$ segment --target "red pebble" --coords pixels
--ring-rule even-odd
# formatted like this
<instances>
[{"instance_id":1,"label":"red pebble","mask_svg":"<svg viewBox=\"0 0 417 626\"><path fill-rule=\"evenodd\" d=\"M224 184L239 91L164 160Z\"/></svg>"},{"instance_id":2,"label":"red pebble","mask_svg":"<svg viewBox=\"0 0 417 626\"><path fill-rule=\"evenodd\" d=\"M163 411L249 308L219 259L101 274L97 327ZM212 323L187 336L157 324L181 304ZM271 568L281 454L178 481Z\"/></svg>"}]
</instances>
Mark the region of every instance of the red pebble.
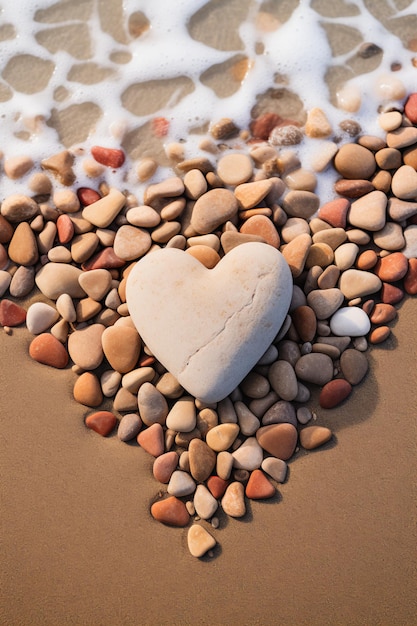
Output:
<instances>
[{"instance_id":1,"label":"red pebble","mask_svg":"<svg viewBox=\"0 0 417 626\"><path fill-rule=\"evenodd\" d=\"M113 247L107 247L102 250L83 263L81 267L85 271L96 269L111 269L123 267L127 263L118 257L114 252Z\"/></svg>"},{"instance_id":2,"label":"red pebble","mask_svg":"<svg viewBox=\"0 0 417 626\"><path fill-rule=\"evenodd\" d=\"M101 164L113 168L118 168L122 166L125 160L125 155L123 151L119 149L108 148L100 146L93 146L91 149L91 153L95 160Z\"/></svg>"},{"instance_id":3,"label":"red pebble","mask_svg":"<svg viewBox=\"0 0 417 626\"><path fill-rule=\"evenodd\" d=\"M108 411L99 411L87 416L85 422L86 426L92 430L103 436L109 435L115 427L117 422L116 416L112 413Z\"/></svg>"},{"instance_id":4,"label":"red pebble","mask_svg":"<svg viewBox=\"0 0 417 626\"><path fill-rule=\"evenodd\" d=\"M71 241L74 235L74 225L70 217L66 214L63 214L58 217L56 224L57 228L58 239L61 244L65 244Z\"/></svg>"},{"instance_id":5,"label":"red pebble","mask_svg":"<svg viewBox=\"0 0 417 626\"><path fill-rule=\"evenodd\" d=\"M161 138L167 136L169 129L169 122L166 118L162 117L156 117L151 121L152 127L152 131L155 137Z\"/></svg>"},{"instance_id":6,"label":"red pebble","mask_svg":"<svg viewBox=\"0 0 417 626\"><path fill-rule=\"evenodd\" d=\"M229 481L223 479L218 476L214 475L208 478L206 482L208 488L214 498L219 499L223 496L229 483Z\"/></svg>"},{"instance_id":7,"label":"red pebble","mask_svg":"<svg viewBox=\"0 0 417 626\"><path fill-rule=\"evenodd\" d=\"M175 451L171 451L160 455L155 460L153 464L153 474L156 480L162 483L167 484L171 478L172 474L177 467L179 458L177 453Z\"/></svg>"},{"instance_id":8,"label":"red pebble","mask_svg":"<svg viewBox=\"0 0 417 626\"><path fill-rule=\"evenodd\" d=\"M403 278L406 274L408 270L408 260L402 252L394 252L380 259L376 265L374 271L381 280L387 282L395 282Z\"/></svg>"},{"instance_id":9,"label":"red pebble","mask_svg":"<svg viewBox=\"0 0 417 626\"><path fill-rule=\"evenodd\" d=\"M414 124L417 124L417 93L412 93L408 98L405 104L404 111L409 120Z\"/></svg>"},{"instance_id":10,"label":"red pebble","mask_svg":"<svg viewBox=\"0 0 417 626\"><path fill-rule=\"evenodd\" d=\"M404 288L407 294L412 295L417 295L417 259L412 257L409 261L409 268L406 275L404 279Z\"/></svg>"},{"instance_id":11,"label":"red pebble","mask_svg":"<svg viewBox=\"0 0 417 626\"><path fill-rule=\"evenodd\" d=\"M318 217L332 226L336 228L346 228L347 214L351 202L345 198L339 198L326 203L318 210Z\"/></svg>"},{"instance_id":12,"label":"red pebble","mask_svg":"<svg viewBox=\"0 0 417 626\"><path fill-rule=\"evenodd\" d=\"M164 453L164 434L162 426L158 423L154 423L149 427L139 433L137 437L137 441L140 446L147 452L153 456L158 457Z\"/></svg>"},{"instance_id":13,"label":"red pebble","mask_svg":"<svg viewBox=\"0 0 417 626\"><path fill-rule=\"evenodd\" d=\"M142 355L144 356L140 358L138 362L138 367L143 367L150 366L154 364L156 360L155 357L146 355Z\"/></svg>"},{"instance_id":14,"label":"red pebble","mask_svg":"<svg viewBox=\"0 0 417 626\"><path fill-rule=\"evenodd\" d=\"M26 310L22 307L7 299L3 299L0 303L0 326L9 326L11 327L18 326L24 323L26 319Z\"/></svg>"},{"instance_id":15,"label":"red pebble","mask_svg":"<svg viewBox=\"0 0 417 626\"><path fill-rule=\"evenodd\" d=\"M385 303L377 303L373 309L369 316L372 324L385 324L393 320L397 317L397 311L393 305Z\"/></svg>"},{"instance_id":16,"label":"red pebble","mask_svg":"<svg viewBox=\"0 0 417 626\"><path fill-rule=\"evenodd\" d=\"M383 303L391 304L395 304L401 301L404 297L404 293L402 289L396 286L392 285L388 283L383 283L381 290L381 299Z\"/></svg>"},{"instance_id":17,"label":"red pebble","mask_svg":"<svg viewBox=\"0 0 417 626\"><path fill-rule=\"evenodd\" d=\"M282 122L283 118L275 113L264 113L250 123L250 130L253 138L267 140L272 130L278 125Z\"/></svg>"},{"instance_id":18,"label":"red pebble","mask_svg":"<svg viewBox=\"0 0 417 626\"><path fill-rule=\"evenodd\" d=\"M83 206L87 206L101 199L101 197L99 193L93 189L85 187L82 187L77 190L77 196L80 202Z\"/></svg>"},{"instance_id":19,"label":"red pebble","mask_svg":"<svg viewBox=\"0 0 417 626\"><path fill-rule=\"evenodd\" d=\"M333 408L345 400L350 394L352 390L351 384L346 379L334 379L325 384L320 392L319 401L321 407L328 409Z\"/></svg>"},{"instance_id":20,"label":"red pebble","mask_svg":"<svg viewBox=\"0 0 417 626\"><path fill-rule=\"evenodd\" d=\"M276 488L272 483L260 469L256 469L252 471L245 489L245 493L248 498L256 500L262 499L266 499L270 498L274 496L276 492Z\"/></svg>"},{"instance_id":21,"label":"red pebble","mask_svg":"<svg viewBox=\"0 0 417 626\"><path fill-rule=\"evenodd\" d=\"M34 338L29 347L29 355L36 361L43 364L60 369L66 368L69 358L68 354L64 346L59 340L49 333L43 333Z\"/></svg>"},{"instance_id":22,"label":"red pebble","mask_svg":"<svg viewBox=\"0 0 417 626\"><path fill-rule=\"evenodd\" d=\"M171 496L154 503L151 507L151 514L153 518L162 523L171 526L180 527L184 527L188 525L190 517L185 505L183 502L174 496Z\"/></svg>"}]
</instances>

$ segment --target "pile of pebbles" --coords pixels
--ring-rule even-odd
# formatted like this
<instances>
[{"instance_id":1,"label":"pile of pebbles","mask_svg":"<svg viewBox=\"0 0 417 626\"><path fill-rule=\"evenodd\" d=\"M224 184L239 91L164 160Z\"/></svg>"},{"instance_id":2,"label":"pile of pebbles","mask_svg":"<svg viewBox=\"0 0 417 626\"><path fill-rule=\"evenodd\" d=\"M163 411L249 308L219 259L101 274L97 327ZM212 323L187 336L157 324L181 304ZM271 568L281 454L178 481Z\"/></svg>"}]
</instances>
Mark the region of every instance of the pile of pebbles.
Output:
<instances>
[{"instance_id":1,"label":"pile of pebbles","mask_svg":"<svg viewBox=\"0 0 417 626\"><path fill-rule=\"evenodd\" d=\"M140 201L133 194L107 185L106 171L127 167L122 150L95 146L90 160L66 150L35 165L28 156L4 160L4 174L16 181L27 175L32 195L14 194L2 201L0 219L0 326L10 335L14 326L25 325L33 336L28 352L36 362L63 369L71 363L75 376L73 398L88 408L84 424L104 437L116 430L121 442L135 441L154 458L152 471L161 488L150 512L154 519L171 526L188 527L188 546L192 556L212 555L216 542L213 531L220 523L219 511L236 518L245 516L247 499L271 499L286 479L287 463L301 447L309 451L330 441L333 432L319 424L309 405L312 387L320 387L319 404L326 409L337 407L367 375L367 347L387 340L401 299L417 292L417 93L409 95L403 110L388 110L378 117L386 139L362 134L353 120L342 127L350 136L349 142L338 144L323 110L310 111L305 128L268 112L252 122L250 132L240 133L240 150L234 149L237 130L232 120L220 120L201 144L208 156L174 162L175 175L147 186ZM293 296L288 315L276 338L251 372L229 396L213 405L190 396L151 354L132 323L126 301L126 279L138 259L160 247L180 248L211 269L235 246L255 241L276 247L286 259L293 277ZM313 172L303 168L297 155L297 143L322 139L320 156ZM323 204L315 191L319 173L334 167L338 174L334 199ZM83 158L93 186L77 188L74 159ZM137 167L141 181L153 176L157 164L146 158ZM31 295L27 310L18 301Z\"/></svg>"}]
</instances>

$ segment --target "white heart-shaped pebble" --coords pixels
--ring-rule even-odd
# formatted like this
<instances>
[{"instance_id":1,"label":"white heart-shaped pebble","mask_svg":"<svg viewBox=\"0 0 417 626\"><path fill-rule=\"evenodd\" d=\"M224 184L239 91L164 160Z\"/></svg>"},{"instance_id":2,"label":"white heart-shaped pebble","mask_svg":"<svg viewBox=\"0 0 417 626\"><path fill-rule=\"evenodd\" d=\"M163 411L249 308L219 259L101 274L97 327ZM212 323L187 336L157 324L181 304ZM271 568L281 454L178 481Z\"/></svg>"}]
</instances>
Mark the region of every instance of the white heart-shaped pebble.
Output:
<instances>
[{"instance_id":1,"label":"white heart-shaped pebble","mask_svg":"<svg viewBox=\"0 0 417 626\"><path fill-rule=\"evenodd\" d=\"M190 394L206 402L215 402L224 398L235 389L264 353L278 332L285 318L291 301L293 284L290 270L281 253L270 245L250 242L233 249L210 271L197 260L183 251L173 248L165 248L148 254L139 261L130 273L127 281L126 296L130 315L141 337L154 355Z\"/></svg>"}]
</instances>

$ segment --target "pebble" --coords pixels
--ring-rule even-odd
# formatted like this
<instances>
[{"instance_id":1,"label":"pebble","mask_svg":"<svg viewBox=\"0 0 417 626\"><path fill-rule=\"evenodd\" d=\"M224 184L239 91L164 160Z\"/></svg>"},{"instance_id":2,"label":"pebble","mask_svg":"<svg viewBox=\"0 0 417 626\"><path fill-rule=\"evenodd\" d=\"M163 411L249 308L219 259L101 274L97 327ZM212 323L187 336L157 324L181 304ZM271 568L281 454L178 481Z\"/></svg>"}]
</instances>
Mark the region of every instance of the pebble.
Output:
<instances>
[{"instance_id":1,"label":"pebble","mask_svg":"<svg viewBox=\"0 0 417 626\"><path fill-rule=\"evenodd\" d=\"M16 222L22 222L27 221L34 217L39 212L39 205L31 198L22 194L10 194L1 204L0 211L2 216L9 222L15 223Z\"/></svg>"},{"instance_id":2,"label":"pebble","mask_svg":"<svg viewBox=\"0 0 417 626\"><path fill-rule=\"evenodd\" d=\"M119 423L117 435L120 440L124 442L130 441L136 438L140 431L142 427L142 421L137 413L126 413L121 419Z\"/></svg>"},{"instance_id":3,"label":"pebble","mask_svg":"<svg viewBox=\"0 0 417 626\"><path fill-rule=\"evenodd\" d=\"M155 459L153 465L153 475L155 479L164 484L168 484L174 471L175 471L178 465L179 458L177 452L173 451L169 451L162 454Z\"/></svg>"},{"instance_id":4,"label":"pebble","mask_svg":"<svg viewBox=\"0 0 417 626\"><path fill-rule=\"evenodd\" d=\"M11 275L6 271L4 270L0 270L0 297L2 297L9 287L10 284L12 279Z\"/></svg>"},{"instance_id":5,"label":"pebble","mask_svg":"<svg viewBox=\"0 0 417 626\"><path fill-rule=\"evenodd\" d=\"M408 258L401 252L394 252L380 259L375 268L375 272L381 281L388 282L395 282L401 279L406 275L408 268Z\"/></svg>"},{"instance_id":6,"label":"pebble","mask_svg":"<svg viewBox=\"0 0 417 626\"><path fill-rule=\"evenodd\" d=\"M409 261L409 269L404 279L404 288L407 294L412 295L416 295L417 291L417 258L410 258Z\"/></svg>"},{"instance_id":7,"label":"pebble","mask_svg":"<svg viewBox=\"0 0 417 626\"><path fill-rule=\"evenodd\" d=\"M7 299L0 300L0 325L4 326L12 327L19 326L25 322L27 313L25 309L19 305Z\"/></svg>"},{"instance_id":8,"label":"pebble","mask_svg":"<svg viewBox=\"0 0 417 626\"><path fill-rule=\"evenodd\" d=\"M194 400L191 396L184 396L176 401L170 410L166 418L166 426L173 430L183 432L190 432L196 427L196 410Z\"/></svg>"},{"instance_id":9,"label":"pebble","mask_svg":"<svg viewBox=\"0 0 417 626\"><path fill-rule=\"evenodd\" d=\"M52 335L48 333L43 333L36 336L31 343L29 347L29 354L31 358L40 363L59 369L64 369L68 364L68 354L61 342ZM8 324L6 325L10 326L13 324Z\"/></svg>"},{"instance_id":10,"label":"pebble","mask_svg":"<svg viewBox=\"0 0 417 626\"><path fill-rule=\"evenodd\" d=\"M234 194L238 201L240 206L244 209L249 209L258 206L264 199L272 189L273 183L271 179L266 179L248 183L244 183L237 186L234 191Z\"/></svg>"},{"instance_id":11,"label":"pebble","mask_svg":"<svg viewBox=\"0 0 417 626\"><path fill-rule=\"evenodd\" d=\"M404 108L404 112L406 116L407 116L411 123L417 124L417 93L413 93L408 96Z\"/></svg>"},{"instance_id":12,"label":"pebble","mask_svg":"<svg viewBox=\"0 0 417 626\"><path fill-rule=\"evenodd\" d=\"M340 336L346 336L357 337L366 335L369 332L371 325L368 315L361 309L355 306L353 307L342 307L333 315L330 321L330 327L333 334Z\"/></svg>"},{"instance_id":13,"label":"pebble","mask_svg":"<svg viewBox=\"0 0 417 626\"><path fill-rule=\"evenodd\" d=\"M307 257L312 244L312 239L310 235L306 233L297 236L282 248L281 247L282 254L290 269L293 278L298 278L304 269Z\"/></svg>"},{"instance_id":14,"label":"pebble","mask_svg":"<svg viewBox=\"0 0 417 626\"><path fill-rule=\"evenodd\" d=\"M291 402L284 400L279 400L273 404L267 409L262 418L262 425L264 426L276 423L289 423L296 427L297 425L296 413L294 407L294 406Z\"/></svg>"},{"instance_id":15,"label":"pebble","mask_svg":"<svg viewBox=\"0 0 417 626\"><path fill-rule=\"evenodd\" d=\"M143 449L154 457L158 457L164 453L164 432L160 423L154 423L147 428L143 430L141 430L137 436L137 442ZM143 416L141 415L143 421Z\"/></svg>"},{"instance_id":16,"label":"pebble","mask_svg":"<svg viewBox=\"0 0 417 626\"><path fill-rule=\"evenodd\" d=\"M321 407L326 409L330 409L335 407L342 403L350 394L352 390L351 384L347 380L340 378L342 379L334 379L325 384L321 390L319 398L319 402Z\"/></svg>"},{"instance_id":17,"label":"pebble","mask_svg":"<svg viewBox=\"0 0 417 626\"><path fill-rule=\"evenodd\" d=\"M238 469L242 469L250 471L260 467L263 459L263 452L261 447L255 437L249 437L232 453L233 459L233 466Z\"/></svg>"},{"instance_id":18,"label":"pebble","mask_svg":"<svg viewBox=\"0 0 417 626\"><path fill-rule=\"evenodd\" d=\"M206 437L206 442L209 447L216 452L228 450L232 445L239 433L239 425L232 423L225 423L214 427L207 432Z\"/></svg>"},{"instance_id":19,"label":"pebble","mask_svg":"<svg viewBox=\"0 0 417 626\"><path fill-rule=\"evenodd\" d=\"M104 355L101 340L105 327L101 324L92 324L84 328L75 330L68 338L68 352L73 362L83 370L95 370L102 362Z\"/></svg>"},{"instance_id":20,"label":"pebble","mask_svg":"<svg viewBox=\"0 0 417 626\"><path fill-rule=\"evenodd\" d=\"M158 521L169 526L180 527L184 527L188 525L190 518L190 516L184 503L174 496L170 496L162 500L155 502L151 507L150 511L153 518Z\"/></svg>"},{"instance_id":21,"label":"pebble","mask_svg":"<svg viewBox=\"0 0 417 626\"><path fill-rule=\"evenodd\" d=\"M73 392L74 399L81 404L92 407L99 407L103 400L103 396L99 380L96 375L91 372L83 372L77 379L74 385Z\"/></svg>"},{"instance_id":22,"label":"pebble","mask_svg":"<svg viewBox=\"0 0 417 626\"><path fill-rule=\"evenodd\" d=\"M308 407L302 406L297 409L297 414L296 412L298 422L303 425L307 423L311 420L313 416L311 411Z\"/></svg>"},{"instance_id":23,"label":"pebble","mask_svg":"<svg viewBox=\"0 0 417 626\"><path fill-rule=\"evenodd\" d=\"M38 260L39 257L38 248L35 235L28 222L20 222L14 230L14 233L8 247L8 255L10 259L19 265L28 266L34 265Z\"/></svg>"},{"instance_id":24,"label":"pebble","mask_svg":"<svg viewBox=\"0 0 417 626\"><path fill-rule=\"evenodd\" d=\"M138 393L138 405L141 418L145 425L149 426L149 427L156 423L160 425L164 425L169 411L167 402L163 395L156 388L151 382L145 382L140 387Z\"/></svg>"},{"instance_id":25,"label":"pebble","mask_svg":"<svg viewBox=\"0 0 417 626\"><path fill-rule=\"evenodd\" d=\"M347 221L347 216L350 205L350 201L344 198L340 198L328 202L321 206L318 212L318 217L326 222L335 228L340 228L345 229Z\"/></svg>"},{"instance_id":26,"label":"pebble","mask_svg":"<svg viewBox=\"0 0 417 626\"><path fill-rule=\"evenodd\" d=\"M167 487L167 492L172 495L176 497L183 497L188 495L193 494L196 489L196 484L189 474L185 471L179 470L175 470L172 474Z\"/></svg>"},{"instance_id":27,"label":"pebble","mask_svg":"<svg viewBox=\"0 0 417 626\"><path fill-rule=\"evenodd\" d=\"M346 241L347 237L346 231L342 228L327 228L316 232L313 236L313 243L324 243L330 246L334 250L340 246Z\"/></svg>"},{"instance_id":28,"label":"pebble","mask_svg":"<svg viewBox=\"0 0 417 626\"><path fill-rule=\"evenodd\" d=\"M130 392L130 393L137 394L140 387L146 382L152 382L155 377L155 370L151 367L147 366L143 366L132 370L123 375L122 380L122 386Z\"/></svg>"},{"instance_id":29,"label":"pebble","mask_svg":"<svg viewBox=\"0 0 417 626\"><path fill-rule=\"evenodd\" d=\"M354 265L356 259L359 252L359 246L354 243L346 243L339 246L335 251L334 256L334 260L335 264L341 271L345 271Z\"/></svg>"},{"instance_id":30,"label":"pebble","mask_svg":"<svg viewBox=\"0 0 417 626\"><path fill-rule=\"evenodd\" d=\"M297 377L303 381L322 386L328 382L333 378L333 363L331 358L327 355L319 353L310 353L300 357L295 366L295 370Z\"/></svg>"},{"instance_id":31,"label":"pebble","mask_svg":"<svg viewBox=\"0 0 417 626\"><path fill-rule=\"evenodd\" d=\"M199 484L196 488L194 496L193 502L195 509L196 514L201 518L206 520L212 518L218 507L218 503L216 499L205 485Z\"/></svg>"},{"instance_id":32,"label":"pebble","mask_svg":"<svg viewBox=\"0 0 417 626\"><path fill-rule=\"evenodd\" d=\"M361 297L378 292L381 288L382 284L381 279L376 275L370 272L354 269L349 269L342 273L339 282L339 288L347 300L351 300L358 297Z\"/></svg>"},{"instance_id":33,"label":"pebble","mask_svg":"<svg viewBox=\"0 0 417 626\"><path fill-rule=\"evenodd\" d=\"M329 318L341 305L344 299L344 295L340 289L336 287L331 288L323 288L311 291L308 295L307 298L308 305L312 308L318 320L324 320Z\"/></svg>"},{"instance_id":34,"label":"pebble","mask_svg":"<svg viewBox=\"0 0 417 626\"><path fill-rule=\"evenodd\" d=\"M260 236L268 244L276 248L279 248L280 242L280 237L272 221L267 217L263 215L254 215L244 221L240 229L240 233Z\"/></svg>"},{"instance_id":35,"label":"pebble","mask_svg":"<svg viewBox=\"0 0 417 626\"><path fill-rule=\"evenodd\" d=\"M317 138L325 138L332 134L332 128L328 120L326 115L322 109L315 107L308 111L307 118L305 126L305 132L308 137Z\"/></svg>"},{"instance_id":36,"label":"pebble","mask_svg":"<svg viewBox=\"0 0 417 626\"><path fill-rule=\"evenodd\" d=\"M81 287L86 294L94 300L99 301L103 299L110 289L112 282L112 276L109 270L103 269L97 269L87 272L80 273L78 280Z\"/></svg>"},{"instance_id":37,"label":"pebble","mask_svg":"<svg viewBox=\"0 0 417 626\"><path fill-rule=\"evenodd\" d=\"M221 506L224 512L231 517L238 518L242 517L246 514L246 509L244 493L244 487L241 482L235 481L228 486L224 495L221 501Z\"/></svg>"},{"instance_id":38,"label":"pebble","mask_svg":"<svg viewBox=\"0 0 417 626\"><path fill-rule=\"evenodd\" d=\"M378 326L378 327L372 330L369 336L369 342L372 344L377 344L381 343L387 339L391 333L391 329L387 326Z\"/></svg>"},{"instance_id":39,"label":"pebble","mask_svg":"<svg viewBox=\"0 0 417 626\"><path fill-rule=\"evenodd\" d=\"M386 220L386 209L388 200L386 195L381 191L375 190L356 200L351 204L348 216L349 223L356 227L370 231L379 231L385 226Z\"/></svg>"},{"instance_id":40,"label":"pebble","mask_svg":"<svg viewBox=\"0 0 417 626\"><path fill-rule=\"evenodd\" d=\"M233 457L231 453L227 451L221 451L217 454L216 467L216 471L219 477L224 480L227 481L230 477L233 466Z\"/></svg>"},{"instance_id":41,"label":"pebble","mask_svg":"<svg viewBox=\"0 0 417 626\"><path fill-rule=\"evenodd\" d=\"M141 340L136 330L132 328L115 325L105 329L102 335L102 347L106 358L113 369L123 374L131 371L135 367L140 355L141 345Z\"/></svg>"},{"instance_id":42,"label":"pebble","mask_svg":"<svg viewBox=\"0 0 417 626\"><path fill-rule=\"evenodd\" d=\"M374 307L370 315L370 320L372 324L385 324L390 322L394 320L397 316L397 311L393 305L389 304L381 303L377 303Z\"/></svg>"},{"instance_id":43,"label":"pebble","mask_svg":"<svg viewBox=\"0 0 417 626\"><path fill-rule=\"evenodd\" d=\"M404 126L396 129L392 131L387 133L386 138L386 142L388 146L392 148L401 149L417 143L417 128Z\"/></svg>"},{"instance_id":44,"label":"pebble","mask_svg":"<svg viewBox=\"0 0 417 626\"><path fill-rule=\"evenodd\" d=\"M381 249L391 251L401 250L405 245L405 240L401 226L394 222L387 222L384 228L374 233L373 236L374 243ZM374 252L370 250L363 253L370 252ZM367 268L358 268L362 270Z\"/></svg>"},{"instance_id":45,"label":"pebble","mask_svg":"<svg viewBox=\"0 0 417 626\"><path fill-rule=\"evenodd\" d=\"M122 225L117 231L113 246L115 254L121 259L128 261L135 260L143 256L150 248L152 244L151 236L147 230L130 225Z\"/></svg>"},{"instance_id":46,"label":"pebble","mask_svg":"<svg viewBox=\"0 0 417 626\"><path fill-rule=\"evenodd\" d=\"M237 199L231 191L226 189L219 188L210 190L198 198L193 207L191 218L191 226L195 229L196 233L202 234L206 234L210 233L229 220L233 219L237 214L239 205Z\"/></svg>"},{"instance_id":47,"label":"pebble","mask_svg":"<svg viewBox=\"0 0 417 626\"><path fill-rule=\"evenodd\" d=\"M190 472L193 478L198 482L203 482L210 476L216 464L216 455L212 448L205 442L197 438L193 438L190 442L188 447Z\"/></svg>"},{"instance_id":48,"label":"pebble","mask_svg":"<svg viewBox=\"0 0 417 626\"><path fill-rule=\"evenodd\" d=\"M87 416L85 422L86 426L90 429L105 437L111 433L114 429L117 423L117 418L112 412L108 411L99 411L94 413Z\"/></svg>"},{"instance_id":49,"label":"pebble","mask_svg":"<svg viewBox=\"0 0 417 626\"><path fill-rule=\"evenodd\" d=\"M291 401L295 399L298 391L296 375L292 364L285 360L278 360L270 366L268 373L268 377L273 389L282 400Z\"/></svg>"},{"instance_id":50,"label":"pebble","mask_svg":"<svg viewBox=\"0 0 417 626\"><path fill-rule=\"evenodd\" d=\"M310 191L300 190L291 190L285 197L283 201L282 206L288 216L308 219L318 210L320 201L318 196L314 193Z\"/></svg>"},{"instance_id":51,"label":"pebble","mask_svg":"<svg viewBox=\"0 0 417 626\"><path fill-rule=\"evenodd\" d=\"M195 258L201 263L208 269L211 269L217 265L220 261L220 257L218 253L212 248L208 246L202 245L194 245L185 251Z\"/></svg>"},{"instance_id":52,"label":"pebble","mask_svg":"<svg viewBox=\"0 0 417 626\"><path fill-rule=\"evenodd\" d=\"M342 146L337 153L334 159L334 164L336 169L342 177L349 179L369 179L374 173L376 168L376 164L374 156L371 151L358 144L352 143L347 143Z\"/></svg>"},{"instance_id":53,"label":"pebble","mask_svg":"<svg viewBox=\"0 0 417 626\"><path fill-rule=\"evenodd\" d=\"M260 426L260 422L258 418L252 412L244 402L239 401L234 404L234 407L237 415L240 432L244 435L249 437L255 434L257 430Z\"/></svg>"},{"instance_id":54,"label":"pebble","mask_svg":"<svg viewBox=\"0 0 417 626\"><path fill-rule=\"evenodd\" d=\"M126 197L120 191L115 188L111 188L108 194L102 198L85 207L82 212L82 217L95 226L101 228L107 228L114 220L126 203Z\"/></svg>"},{"instance_id":55,"label":"pebble","mask_svg":"<svg viewBox=\"0 0 417 626\"><path fill-rule=\"evenodd\" d=\"M298 438L297 430L292 424L284 423L262 426L256 433L256 439L261 447L273 456L285 461L289 459L293 454L295 450Z\"/></svg>"},{"instance_id":56,"label":"pebble","mask_svg":"<svg viewBox=\"0 0 417 626\"><path fill-rule=\"evenodd\" d=\"M54 307L43 302L35 302L30 305L27 311L26 322L27 328L31 334L37 335L49 329L59 318L59 313Z\"/></svg>"},{"instance_id":57,"label":"pebble","mask_svg":"<svg viewBox=\"0 0 417 626\"><path fill-rule=\"evenodd\" d=\"M79 283L79 276L83 271L72 265L52 262L43 266L35 275L35 283L44 296L52 300L56 300L61 295L65 293L74 298L81 298L85 296L85 292L81 287Z\"/></svg>"},{"instance_id":58,"label":"pebble","mask_svg":"<svg viewBox=\"0 0 417 626\"><path fill-rule=\"evenodd\" d=\"M247 234L242 233L233 231L224 231L221 236L221 245L223 250L225 254L229 253L232 249L239 245L246 243L255 242L262 243L266 243L263 238L257 235Z\"/></svg>"},{"instance_id":59,"label":"pebble","mask_svg":"<svg viewBox=\"0 0 417 626\"><path fill-rule=\"evenodd\" d=\"M404 231L405 246L402 250L403 255L408 259L417 258L417 225L409 225Z\"/></svg>"},{"instance_id":60,"label":"pebble","mask_svg":"<svg viewBox=\"0 0 417 626\"><path fill-rule=\"evenodd\" d=\"M284 242L288 243L296 237L301 234L306 234L310 235L310 229L309 225L307 221L301 218L293 217L289 217L281 229L281 235Z\"/></svg>"},{"instance_id":61,"label":"pebble","mask_svg":"<svg viewBox=\"0 0 417 626\"><path fill-rule=\"evenodd\" d=\"M286 479L287 473L288 468L286 462L280 459L273 457L266 457L263 461L261 465L262 470L271 476L276 482L280 483L284 483Z\"/></svg>"},{"instance_id":62,"label":"pebble","mask_svg":"<svg viewBox=\"0 0 417 626\"><path fill-rule=\"evenodd\" d=\"M392 191L396 197L405 200L414 200L417 196L417 172L411 165L403 165L397 169L393 175L391 185Z\"/></svg>"},{"instance_id":63,"label":"pebble","mask_svg":"<svg viewBox=\"0 0 417 626\"><path fill-rule=\"evenodd\" d=\"M340 365L341 371L345 379L352 385L356 385L360 383L366 375L368 371L369 365L367 357L363 353L356 349L350 348L343 352L340 358Z\"/></svg>"},{"instance_id":64,"label":"pebble","mask_svg":"<svg viewBox=\"0 0 417 626\"><path fill-rule=\"evenodd\" d=\"M187 542L188 548L192 556L199 558L203 556L213 548L215 547L217 542L209 532L199 524L194 524L189 529L187 535Z\"/></svg>"},{"instance_id":65,"label":"pebble","mask_svg":"<svg viewBox=\"0 0 417 626\"><path fill-rule=\"evenodd\" d=\"M272 497L276 494L276 488L268 478L263 471L259 469L255 469L251 474L247 483L245 490L246 497L253 500L268 499Z\"/></svg>"},{"instance_id":66,"label":"pebble","mask_svg":"<svg viewBox=\"0 0 417 626\"><path fill-rule=\"evenodd\" d=\"M300 444L304 449L311 450L321 446L328 442L332 437L332 433L330 429L326 427L319 426L313 425L315 426L308 426L304 428L300 431Z\"/></svg>"},{"instance_id":67,"label":"pebble","mask_svg":"<svg viewBox=\"0 0 417 626\"><path fill-rule=\"evenodd\" d=\"M131 393L126 389L122 387L117 392L113 400L113 409L118 412L123 412L127 411L129 412L137 410L137 399L136 395Z\"/></svg>"}]
</instances>

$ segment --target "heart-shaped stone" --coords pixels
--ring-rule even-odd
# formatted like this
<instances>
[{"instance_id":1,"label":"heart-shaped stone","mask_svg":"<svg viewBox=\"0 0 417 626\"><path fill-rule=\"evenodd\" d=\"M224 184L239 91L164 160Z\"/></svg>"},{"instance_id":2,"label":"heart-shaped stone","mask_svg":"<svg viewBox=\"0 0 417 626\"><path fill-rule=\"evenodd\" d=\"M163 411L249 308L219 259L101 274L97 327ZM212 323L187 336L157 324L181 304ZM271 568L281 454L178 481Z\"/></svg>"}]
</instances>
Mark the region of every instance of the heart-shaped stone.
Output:
<instances>
[{"instance_id":1,"label":"heart-shaped stone","mask_svg":"<svg viewBox=\"0 0 417 626\"><path fill-rule=\"evenodd\" d=\"M233 248L214 268L209 270L193 257L178 249L166 248L148 254L139 261L130 273L127 282L126 295L129 312L142 339L155 356L189 393L206 402L220 401L233 391L261 357L277 334L285 318L291 301L293 284L290 270L281 253L269 244L251 242Z\"/></svg>"}]
</instances>

